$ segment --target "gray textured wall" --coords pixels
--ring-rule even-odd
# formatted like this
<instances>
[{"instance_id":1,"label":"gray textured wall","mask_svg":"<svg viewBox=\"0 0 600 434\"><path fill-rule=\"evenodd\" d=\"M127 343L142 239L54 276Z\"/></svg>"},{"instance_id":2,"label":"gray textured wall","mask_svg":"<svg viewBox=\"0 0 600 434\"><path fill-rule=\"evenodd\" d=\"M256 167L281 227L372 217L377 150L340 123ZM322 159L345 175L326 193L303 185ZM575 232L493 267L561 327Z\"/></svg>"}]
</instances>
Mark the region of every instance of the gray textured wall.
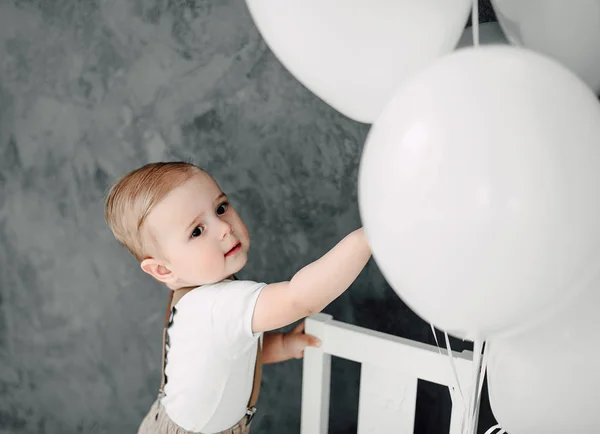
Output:
<instances>
[{"instance_id":1,"label":"gray textured wall","mask_svg":"<svg viewBox=\"0 0 600 434\"><path fill-rule=\"evenodd\" d=\"M160 332L167 291L142 273L134 259L115 241L103 221L102 200L108 184L123 173L151 160L191 159L211 172L230 196L248 226L253 242L249 264L240 276L265 281L283 280L330 248L347 233L360 225L356 193L358 161L368 127L344 118L302 87L277 61L261 39L242 0L99 0L95 1L57 0L0 0L0 433L133 433L154 397L159 382ZM325 311L344 321L430 343L434 342L427 325L408 310L389 288L372 261L351 289ZM254 431L264 433L295 433L299 427L301 361L265 366L262 394ZM356 432L359 368L355 363L334 360L331 434ZM425 384L419 392L418 433L438 433L449 417L447 391Z\"/></svg>"}]
</instances>

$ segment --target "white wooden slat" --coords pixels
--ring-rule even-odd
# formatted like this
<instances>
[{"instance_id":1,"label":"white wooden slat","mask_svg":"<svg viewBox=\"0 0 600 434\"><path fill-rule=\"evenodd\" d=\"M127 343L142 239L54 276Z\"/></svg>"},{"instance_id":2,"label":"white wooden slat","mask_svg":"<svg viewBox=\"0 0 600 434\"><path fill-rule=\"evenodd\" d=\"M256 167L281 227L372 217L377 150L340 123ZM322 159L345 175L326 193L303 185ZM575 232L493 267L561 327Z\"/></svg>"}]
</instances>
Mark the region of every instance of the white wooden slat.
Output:
<instances>
[{"instance_id":1,"label":"white wooden slat","mask_svg":"<svg viewBox=\"0 0 600 434\"><path fill-rule=\"evenodd\" d=\"M400 373L396 370L387 370L374 365L363 363L361 367L358 426L358 434L401 433L413 433L415 415L418 378Z\"/></svg>"},{"instance_id":2,"label":"white wooden slat","mask_svg":"<svg viewBox=\"0 0 600 434\"><path fill-rule=\"evenodd\" d=\"M449 434L462 434L462 425L464 418L465 414L465 410L464 403L462 399L456 391L456 396L455 396L451 411L451 416L450 423ZM468 388L465 390L469 390Z\"/></svg>"},{"instance_id":3,"label":"white wooden slat","mask_svg":"<svg viewBox=\"0 0 600 434\"><path fill-rule=\"evenodd\" d=\"M333 320L326 322L324 331L323 350L334 356L361 363L367 363L391 370L415 376L424 380L443 385L450 386L454 384L454 378L447 353L444 351L440 354L437 347L403 338ZM457 373L462 382L466 381L470 384L472 358L472 354L469 350L460 353L453 352Z\"/></svg>"},{"instance_id":4,"label":"white wooden slat","mask_svg":"<svg viewBox=\"0 0 600 434\"><path fill-rule=\"evenodd\" d=\"M301 434L328 434L330 392L331 364L331 355L324 352L322 348L309 347L305 349L303 360L302 394L301 413ZM333 317L323 314L316 314L305 322L305 333L315 336L324 341L325 337L324 330L326 323Z\"/></svg>"}]
</instances>

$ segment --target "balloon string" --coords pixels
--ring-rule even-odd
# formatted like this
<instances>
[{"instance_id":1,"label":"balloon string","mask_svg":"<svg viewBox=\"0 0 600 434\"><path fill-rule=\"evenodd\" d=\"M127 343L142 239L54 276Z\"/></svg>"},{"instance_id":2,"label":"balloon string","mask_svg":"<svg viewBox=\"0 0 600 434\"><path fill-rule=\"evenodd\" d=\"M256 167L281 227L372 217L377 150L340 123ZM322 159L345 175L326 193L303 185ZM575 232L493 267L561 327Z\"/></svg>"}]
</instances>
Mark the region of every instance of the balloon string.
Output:
<instances>
[{"instance_id":1,"label":"balloon string","mask_svg":"<svg viewBox=\"0 0 600 434\"><path fill-rule=\"evenodd\" d=\"M482 394L483 385L485 378L487 367L489 351L489 342L484 342L483 352L483 356L481 365L479 381L478 392L478 396L479 398L476 404L475 413L476 417L479 413L480 407L480 402Z\"/></svg>"},{"instance_id":2,"label":"balloon string","mask_svg":"<svg viewBox=\"0 0 600 434\"><path fill-rule=\"evenodd\" d=\"M457 383L462 400L463 406L463 413L464 417L462 418L461 429L462 434L476 434L470 432L473 428L473 421L472 412L470 407L476 387L472 386L471 387L469 400L465 399L465 395L463 394L453 355L449 338L448 333L444 331L445 340L448 354L455 379ZM473 370L477 370L476 366L479 366L480 361L474 361Z\"/></svg>"},{"instance_id":3,"label":"balloon string","mask_svg":"<svg viewBox=\"0 0 600 434\"><path fill-rule=\"evenodd\" d=\"M456 378L453 377L453 385L449 387L452 404L454 407L455 403L454 393L457 389L458 391L459 386ZM439 343L435 329L434 325L430 323L430 325L435 342L439 355L442 356L442 352Z\"/></svg>"},{"instance_id":4,"label":"balloon string","mask_svg":"<svg viewBox=\"0 0 600 434\"><path fill-rule=\"evenodd\" d=\"M453 383L453 385L449 387L450 396L452 404L452 406L458 405L456 393L458 392L460 396L464 414L468 413L467 412L466 400L464 398L455 366L453 364L453 360L452 356L451 349L449 349L448 354L450 361ZM439 354L442 355L442 353L437 336L434 325L430 323L430 325ZM461 427L461 432L463 432L465 428L465 419L463 417ZM449 342L445 333L447 345L447 348L450 348Z\"/></svg>"},{"instance_id":5,"label":"balloon string","mask_svg":"<svg viewBox=\"0 0 600 434\"><path fill-rule=\"evenodd\" d=\"M452 378L453 380L453 385L449 387L451 397L452 405L455 405L455 392L459 392L464 402L464 398L462 395L462 391L459 382L458 377L455 370L452 370L452 366L450 366L453 374ZM435 328L433 324L430 325L438 351L439 355L442 356L442 352L439 343Z\"/></svg>"},{"instance_id":6,"label":"balloon string","mask_svg":"<svg viewBox=\"0 0 600 434\"><path fill-rule=\"evenodd\" d=\"M479 46L479 23L478 4L478 0L473 0L472 13L472 27L473 39L473 43L475 47Z\"/></svg>"},{"instance_id":7,"label":"balloon string","mask_svg":"<svg viewBox=\"0 0 600 434\"><path fill-rule=\"evenodd\" d=\"M464 434L475 434L477 430L480 401L487 364L488 346L486 342L479 340L474 341L472 380L470 395L468 401L466 400L461 387L460 381L454 360L448 334L444 332L446 347L452 370L454 383L452 387L449 387L452 406L456 405L455 394L459 392L463 406L463 410L465 416L462 421L461 432ZM431 328L438 351L441 356L441 350L434 325L430 324ZM505 430L503 432L497 434L505 434ZM490 430L487 434L492 434Z\"/></svg>"},{"instance_id":8,"label":"balloon string","mask_svg":"<svg viewBox=\"0 0 600 434\"><path fill-rule=\"evenodd\" d=\"M464 411L467 411L466 401L461 387L459 378L458 374L452 353L451 345L450 344L448 334L444 332L445 339L447 352L449 357L451 366L454 376L461 398L463 401Z\"/></svg>"},{"instance_id":9,"label":"balloon string","mask_svg":"<svg viewBox=\"0 0 600 434\"><path fill-rule=\"evenodd\" d=\"M474 343L473 353L472 376L470 391L468 411L467 418L468 416L467 433L470 434L476 434L478 422L478 413L480 397L479 391L480 389L480 378L482 374L483 362L483 355L482 354L484 342L481 340L475 340Z\"/></svg>"}]
</instances>

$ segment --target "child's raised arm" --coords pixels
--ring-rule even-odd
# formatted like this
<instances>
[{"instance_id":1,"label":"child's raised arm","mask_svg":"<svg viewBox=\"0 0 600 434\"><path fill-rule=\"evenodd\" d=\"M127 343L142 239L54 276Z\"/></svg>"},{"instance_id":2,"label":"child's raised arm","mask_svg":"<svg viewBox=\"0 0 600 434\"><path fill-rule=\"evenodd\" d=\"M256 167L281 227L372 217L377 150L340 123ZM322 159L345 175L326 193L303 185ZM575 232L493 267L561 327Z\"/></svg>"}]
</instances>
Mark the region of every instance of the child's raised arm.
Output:
<instances>
[{"instance_id":1,"label":"child's raised arm","mask_svg":"<svg viewBox=\"0 0 600 434\"><path fill-rule=\"evenodd\" d=\"M292 323L311 314L319 312L344 292L358 276L370 258L371 252L362 228L349 234L332 249L321 258L303 268L288 282L282 282L267 285L261 292L257 301L253 317L252 326L253 332L260 332L274 330Z\"/></svg>"}]
</instances>

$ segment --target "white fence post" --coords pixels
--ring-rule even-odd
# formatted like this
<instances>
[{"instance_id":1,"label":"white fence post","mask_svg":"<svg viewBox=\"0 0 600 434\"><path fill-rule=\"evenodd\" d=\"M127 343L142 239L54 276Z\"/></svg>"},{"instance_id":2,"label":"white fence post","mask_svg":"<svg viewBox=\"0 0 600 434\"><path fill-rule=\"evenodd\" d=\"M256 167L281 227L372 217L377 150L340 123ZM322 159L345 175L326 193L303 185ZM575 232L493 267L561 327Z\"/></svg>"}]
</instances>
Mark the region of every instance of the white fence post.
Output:
<instances>
[{"instance_id":1,"label":"white fence post","mask_svg":"<svg viewBox=\"0 0 600 434\"><path fill-rule=\"evenodd\" d=\"M316 314L306 319L305 328L305 333L315 336L323 342L322 348L309 347L305 349L303 360L302 394L301 415L301 434L327 434L328 430L329 416L331 361L331 355L325 352L326 343L325 334L325 324L332 319L332 315Z\"/></svg>"},{"instance_id":2,"label":"white fence post","mask_svg":"<svg viewBox=\"0 0 600 434\"><path fill-rule=\"evenodd\" d=\"M407 375L396 370L386 369L367 363L361 363L361 369L358 420L358 434L401 433L413 433L415 416L418 379L414 376Z\"/></svg>"}]
</instances>

